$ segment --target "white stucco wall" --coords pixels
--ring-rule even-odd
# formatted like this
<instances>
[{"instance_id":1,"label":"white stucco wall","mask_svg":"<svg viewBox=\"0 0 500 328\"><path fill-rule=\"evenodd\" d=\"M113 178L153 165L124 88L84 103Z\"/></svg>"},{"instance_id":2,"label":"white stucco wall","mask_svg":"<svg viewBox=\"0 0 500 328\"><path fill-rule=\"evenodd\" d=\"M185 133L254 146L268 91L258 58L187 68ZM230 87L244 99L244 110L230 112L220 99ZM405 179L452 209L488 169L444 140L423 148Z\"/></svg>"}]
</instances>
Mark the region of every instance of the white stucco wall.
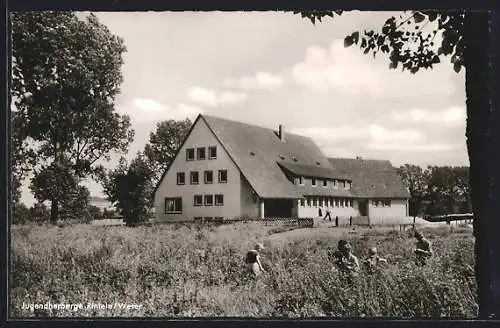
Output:
<instances>
[{"instance_id":1,"label":"white stucco wall","mask_svg":"<svg viewBox=\"0 0 500 328\"><path fill-rule=\"evenodd\" d=\"M184 220L192 220L196 217L217 217L232 218L241 216L241 179L239 170L201 117L194 127L158 188L155 194L155 209L156 219L160 221L167 220L171 221ZM216 206L214 201L214 206L193 206L193 200L194 194L198 195L213 194L224 194L224 206ZM178 214L165 214L165 197L182 197L183 212ZM207 147L206 152L207 159L203 160L186 161L186 148ZM218 183L218 169L227 169L228 183ZM204 170L213 170L213 184L204 184ZM190 185L190 171L199 171L199 185ZM208 159L208 146L217 146L217 159ZM177 185L177 172L185 172L185 185Z\"/></svg>"},{"instance_id":2,"label":"white stucco wall","mask_svg":"<svg viewBox=\"0 0 500 328\"><path fill-rule=\"evenodd\" d=\"M369 209L370 224L385 224L394 220L407 216L407 200L393 199L392 198L390 206L374 206L372 200L370 200L368 205Z\"/></svg>"}]
</instances>

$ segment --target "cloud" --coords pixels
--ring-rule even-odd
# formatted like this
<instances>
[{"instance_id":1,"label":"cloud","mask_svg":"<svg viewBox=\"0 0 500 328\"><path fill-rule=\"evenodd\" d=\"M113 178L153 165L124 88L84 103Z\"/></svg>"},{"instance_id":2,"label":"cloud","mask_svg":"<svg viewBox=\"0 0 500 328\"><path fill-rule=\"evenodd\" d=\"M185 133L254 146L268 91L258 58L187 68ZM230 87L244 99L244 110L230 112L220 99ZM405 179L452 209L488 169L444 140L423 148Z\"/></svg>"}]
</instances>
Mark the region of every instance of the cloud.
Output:
<instances>
[{"instance_id":1,"label":"cloud","mask_svg":"<svg viewBox=\"0 0 500 328\"><path fill-rule=\"evenodd\" d=\"M366 128L359 128L351 126L344 126L340 127L331 128L321 127L299 128L294 128L289 132L296 134L311 137L311 138L320 142L342 140L347 140L345 139L354 140L365 139L369 136L368 132Z\"/></svg>"},{"instance_id":2,"label":"cloud","mask_svg":"<svg viewBox=\"0 0 500 328\"><path fill-rule=\"evenodd\" d=\"M332 156L341 156L352 157L356 155L356 152L376 151L390 151L403 152L407 151L424 152L439 152L460 149L461 145L450 143L442 143L428 141L423 131L415 129L389 129L376 124L372 124L364 127L357 127L349 125L329 128L319 126L307 128L294 128L290 130L293 133L305 136L311 137L324 152Z\"/></svg>"},{"instance_id":3,"label":"cloud","mask_svg":"<svg viewBox=\"0 0 500 328\"><path fill-rule=\"evenodd\" d=\"M193 101L210 107L214 107L228 105L237 105L242 103L246 100L247 96L244 92L225 91L219 93L213 90L206 89L201 87L196 86L188 89L187 93L189 98Z\"/></svg>"},{"instance_id":4,"label":"cloud","mask_svg":"<svg viewBox=\"0 0 500 328\"><path fill-rule=\"evenodd\" d=\"M405 122L412 123L432 123L443 124L447 126L464 126L466 119L466 111L465 107L457 106L453 106L446 109L438 110L431 110L418 108L404 111L393 111L388 114L391 120L397 123L401 123Z\"/></svg>"},{"instance_id":5,"label":"cloud","mask_svg":"<svg viewBox=\"0 0 500 328\"><path fill-rule=\"evenodd\" d=\"M251 76L244 76L240 78L236 79L228 79L224 80L223 85L227 87L237 88L246 90L259 89L274 89L278 88L283 87L284 83L284 79L280 76L275 75L265 72L260 71Z\"/></svg>"},{"instance_id":6,"label":"cloud","mask_svg":"<svg viewBox=\"0 0 500 328\"><path fill-rule=\"evenodd\" d=\"M203 113L203 109L198 107L189 105L182 103L177 104L174 108L163 104L153 99L145 98L136 98L120 106L117 107L117 112L121 114L125 114L130 116L132 122L138 123L141 122L151 122L171 119L178 120L183 120L187 118L194 120L199 113Z\"/></svg>"},{"instance_id":7,"label":"cloud","mask_svg":"<svg viewBox=\"0 0 500 328\"><path fill-rule=\"evenodd\" d=\"M365 55L356 47L345 48L342 40L336 39L328 49L315 46L309 47L306 51L304 60L292 66L292 77L296 83L319 91L336 90L342 93L368 95L380 97L398 97L428 95L448 95L454 91L454 86L450 77L453 72L437 68L432 70L423 70L415 74L398 70L388 70L388 60L386 54L378 55L376 59L371 56Z\"/></svg>"}]
</instances>

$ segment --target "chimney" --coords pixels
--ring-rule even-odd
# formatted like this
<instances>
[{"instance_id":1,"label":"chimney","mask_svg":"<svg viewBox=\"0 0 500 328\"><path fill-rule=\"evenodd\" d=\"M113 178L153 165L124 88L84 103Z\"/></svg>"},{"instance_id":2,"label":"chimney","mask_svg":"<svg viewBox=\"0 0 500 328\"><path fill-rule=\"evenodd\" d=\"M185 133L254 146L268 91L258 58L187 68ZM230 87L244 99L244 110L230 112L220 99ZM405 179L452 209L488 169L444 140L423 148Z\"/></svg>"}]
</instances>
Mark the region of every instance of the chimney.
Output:
<instances>
[{"instance_id":1,"label":"chimney","mask_svg":"<svg viewBox=\"0 0 500 328\"><path fill-rule=\"evenodd\" d=\"M284 126L280 124L279 127L279 137L282 142L286 141L285 140L285 130Z\"/></svg>"}]
</instances>

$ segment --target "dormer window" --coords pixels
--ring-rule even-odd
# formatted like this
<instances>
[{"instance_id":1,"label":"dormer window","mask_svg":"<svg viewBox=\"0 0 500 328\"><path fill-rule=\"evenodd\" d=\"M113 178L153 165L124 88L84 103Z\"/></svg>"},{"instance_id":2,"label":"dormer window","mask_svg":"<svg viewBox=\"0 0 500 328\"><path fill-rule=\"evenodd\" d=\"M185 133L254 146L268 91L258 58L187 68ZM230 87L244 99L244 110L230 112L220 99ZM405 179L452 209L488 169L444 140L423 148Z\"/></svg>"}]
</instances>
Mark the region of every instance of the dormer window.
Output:
<instances>
[{"instance_id":1,"label":"dormer window","mask_svg":"<svg viewBox=\"0 0 500 328\"><path fill-rule=\"evenodd\" d=\"M325 179L323 181L323 187L327 187L328 185L328 181L329 180Z\"/></svg>"},{"instance_id":2,"label":"dormer window","mask_svg":"<svg viewBox=\"0 0 500 328\"><path fill-rule=\"evenodd\" d=\"M298 179L298 184L300 185L304 185L304 178L301 176L299 176Z\"/></svg>"},{"instance_id":3,"label":"dormer window","mask_svg":"<svg viewBox=\"0 0 500 328\"><path fill-rule=\"evenodd\" d=\"M311 181L312 186L316 186L317 185L316 178L312 178Z\"/></svg>"}]
</instances>

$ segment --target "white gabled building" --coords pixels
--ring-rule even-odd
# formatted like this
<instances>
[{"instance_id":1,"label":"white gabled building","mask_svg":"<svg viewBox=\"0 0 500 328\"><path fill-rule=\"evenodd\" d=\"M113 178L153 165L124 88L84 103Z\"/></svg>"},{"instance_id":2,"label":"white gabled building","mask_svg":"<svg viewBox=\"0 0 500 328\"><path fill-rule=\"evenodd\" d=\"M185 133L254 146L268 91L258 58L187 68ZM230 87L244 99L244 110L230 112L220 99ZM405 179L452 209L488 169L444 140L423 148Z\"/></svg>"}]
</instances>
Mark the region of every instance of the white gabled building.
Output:
<instances>
[{"instance_id":1,"label":"white gabled building","mask_svg":"<svg viewBox=\"0 0 500 328\"><path fill-rule=\"evenodd\" d=\"M160 221L167 220L171 221L223 219L278 217L317 217L320 207L323 211L329 206L332 216L347 217L363 216L376 218L399 217L407 216L409 194L390 162L372 160L327 158L313 141L307 137L289 133L280 125L278 131L207 115L199 115L193 124L175 158L156 186L154 198L156 219Z\"/></svg>"}]
</instances>

